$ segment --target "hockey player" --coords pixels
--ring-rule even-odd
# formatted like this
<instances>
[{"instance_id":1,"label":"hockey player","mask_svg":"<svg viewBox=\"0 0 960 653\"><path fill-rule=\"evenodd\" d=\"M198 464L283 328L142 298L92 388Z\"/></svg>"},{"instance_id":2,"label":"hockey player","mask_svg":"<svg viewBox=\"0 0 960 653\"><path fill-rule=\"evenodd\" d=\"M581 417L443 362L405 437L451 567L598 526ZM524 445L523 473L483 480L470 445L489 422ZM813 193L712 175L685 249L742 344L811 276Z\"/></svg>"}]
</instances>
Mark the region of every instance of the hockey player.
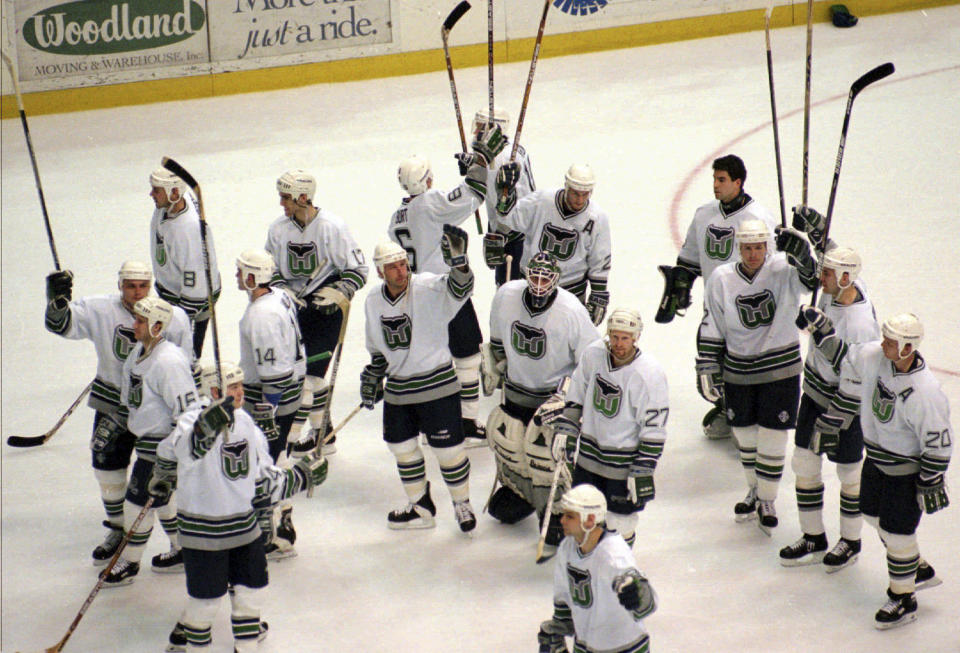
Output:
<instances>
[{"instance_id":1,"label":"hockey player","mask_svg":"<svg viewBox=\"0 0 960 653\"><path fill-rule=\"evenodd\" d=\"M874 616L877 629L887 629L916 621L917 605L915 594L920 558L916 531L924 511L930 514L949 506L945 477L952 451L949 402L938 381L917 349L924 335L923 326L915 314L903 313L887 318L881 325L882 340L859 344L849 343L840 338L830 318L819 308L803 306L797 319L797 326L810 330L817 349L843 373L853 373L860 379L859 414L867 456L860 479L860 507L866 521L876 529L885 548L889 578L888 600ZM826 422L813 437L827 438L835 426Z\"/></svg>"},{"instance_id":2,"label":"hockey player","mask_svg":"<svg viewBox=\"0 0 960 653\"><path fill-rule=\"evenodd\" d=\"M509 140L506 135L509 131L510 119L509 112L495 106L492 121L489 112L489 108L482 108L477 111L472 122L471 131L475 136L487 125L492 122L499 125L504 135L504 149L488 167L486 181L488 190L485 200L487 220L487 232L484 236L483 243L484 258L487 266L495 270L495 279L497 288L507 280L506 256L511 255L511 268L510 279L520 279L522 272L521 263L524 237L521 231L511 230L505 235L498 231L499 217L496 208L498 196L495 192L497 174L502 166L510 162L512 149L507 147ZM528 153L522 145L518 145L515 162L519 177L516 187L517 198L524 198L536 189ZM460 174L465 174L466 170L462 169Z\"/></svg>"},{"instance_id":3,"label":"hockey player","mask_svg":"<svg viewBox=\"0 0 960 653\"><path fill-rule=\"evenodd\" d=\"M164 168L159 168L150 174L151 196L156 207L151 219L151 250L156 289L159 296L171 304L182 308L191 319L193 326L193 347L196 359L200 357L210 313L209 298L201 237L199 211L194 199L186 193L186 185L180 178ZM212 294L214 303L219 298L221 285L212 233L207 226L206 236L213 287Z\"/></svg>"},{"instance_id":4,"label":"hockey player","mask_svg":"<svg viewBox=\"0 0 960 653\"><path fill-rule=\"evenodd\" d=\"M777 225L772 214L744 191L747 170L742 160L735 155L729 154L713 161L713 185L715 200L698 208L689 227L675 266L658 266L665 279L665 289L655 321L659 323L668 323L677 315L684 315L691 302L691 287L697 277L702 276L705 284L715 269L724 263L739 260L739 251L735 244L735 232L746 219L760 219L766 224L771 233ZM721 400L704 416L703 423L705 436L712 439L729 438L731 434ZM774 246L771 240L767 247Z\"/></svg>"},{"instance_id":5,"label":"hockey player","mask_svg":"<svg viewBox=\"0 0 960 653\"><path fill-rule=\"evenodd\" d=\"M639 510L655 497L653 474L664 447L669 409L667 376L656 358L639 350L637 342L643 327L639 313L633 309L617 308L608 316L606 341L597 341L587 347L573 374L562 412L553 421L547 416L541 417L558 433L553 443L555 460L560 464L573 463L572 486L589 483L603 492L608 508L606 526L619 533L630 546L634 543Z\"/></svg>"},{"instance_id":6,"label":"hockey player","mask_svg":"<svg viewBox=\"0 0 960 653\"><path fill-rule=\"evenodd\" d=\"M416 155L404 159L397 170L400 185L408 195L391 217L387 231L389 238L407 251L410 272L442 275L448 271L439 248L444 224L461 225L480 206L486 193L487 160L493 160L505 144L498 125L494 125L492 134L480 129L473 143L473 153L458 158L467 168L465 181L448 193L433 188L433 174L429 161ZM483 426L477 423L480 389L480 348L483 337L472 301L468 298L448 325L448 342L461 388L460 394L463 429L467 448L487 444Z\"/></svg>"},{"instance_id":7,"label":"hockey player","mask_svg":"<svg viewBox=\"0 0 960 653\"><path fill-rule=\"evenodd\" d=\"M95 411L91 442L92 462L106 516L104 524L109 530L103 543L92 552L93 565L105 565L115 552L123 535L124 507L127 473L136 438L126 427L126 409L119 405L123 363L137 343L134 333L134 305L149 294L153 276L147 264L132 260L123 262L118 272L118 294L90 296L72 301L73 274L68 269L54 272L47 276L47 305L44 324L48 330L69 339L87 339L93 342L98 358L97 372L87 404ZM181 347L185 354L192 357L192 338L189 319L181 309L175 307L164 337ZM176 516L160 510L162 523L172 542L176 541ZM155 568L165 568L170 554L160 554L154 558Z\"/></svg>"},{"instance_id":8,"label":"hockey player","mask_svg":"<svg viewBox=\"0 0 960 653\"><path fill-rule=\"evenodd\" d=\"M214 368L205 381L213 403L201 410L198 405L182 415L172 433L157 446L157 463L147 489L155 501L164 502L176 486L188 597L188 603L170 637L167 651L193 650L210 646L212 623L222 599L230 586L231 616L235 652L256 651L258 641L266 635L268 625L260 620L262 592L268 581L266 559L258 519L271 503L323 482L327 474L327 460L309 455L297 461L290 470L273 466L264 435L247 413L233 408L244 404L242 370L235 364L225 362L220 366L227 397L223 401Z\"/></svg>"},{"instance_id":9,"label":"hockey player","mask_svg":"<svg viewBox=\"0 0 960 653\"><path fill-rule=\"evenodd\" d=\"M396 459L401 482L408 498L408 505L387 514L388 527L392 529L433 528L436 511L426 476L424 456L417 439L422 431L433 451L452 499L456 518L462 532L475 529L476 519L469 498L470 463L464 451L459 395L460 385L449 350L447 330L437 326L450 322L473 291L474 276L467 262L467 233L455 226L443 225L443 257L450 269L448 275L410 274L407 251L389 240L375 248L374 263L382 283L368 294L365 301L366 345L372 359L361 374L361 397L363 406L371 410L383 398L383 438Z\"/></svg>"},{"instance_id":10,"label":"hockey player","mask_svg":"<svg viewBox=\"0 0 960 653\"><path fill-rule=\"evenodd\" d=\"M554 257L561 271L560 286L578 297L585 305L594 324L599 325L603 320L609 301L607 284L611 263L611 245L609 219L606 213L591 200L596 181L592 167L584 164L572 164L566 173L564 188L534 191L518 201L516 188L519 178L519 165L515 162L503 166L498 174L497 183L499 223L498 228L503 234L513 229L522 232L525 236L521 267L525 269L528 262L538 253L547 253ZM588 281L591 293L587 298Z\"/></svg>"},{"instance_id":11,"label":"hockey player","mask_svg":"<svg viewBox=\"0 0 960 653\"><path fill-rule=\"evenodd\" d=\"M564 636L574 637L574 651L585 653L647 653L650 649L650 639L642 620L657 610L657 597L648 580L638 569L631 549L616 532L606 529L607 506L603 493L590 484L580 484L565 493L560 503L564 538L559 548L554 567L554 609L552 618L541 624L538 639L540 653L567 653Z\"/></svg>"},{"instance_id":12,"label":"hockey player","mask_svg":"<svg viewBox=\"0 0 960 653\"><path fill-rule=\"evenodd\" d=\"M490 414L487 424L490 443L497 460L497 480L502 486L491 497L489 509L491 515L502 522L510 524L520 521L536 510L542 523L555 468L551 450L554 435L552 427L536 423L532 418L539 407L549 399L561 380L572 374L579 359L589 345L600 337L585 308L572 293L557 287L561 272L551 254L541 252L534 255L526 266L526 279L507 282L498 289L490 310L490 345L485 347L484 392L489 396L502 381L503 387L502 402ZM560 540L560 523L553 514L546 542L555 546Z\"/></svg>"},{"instance_id":13,"label":"hockey player","mask_svg":"<svg viewBox=\"0 0 960 653\"><path fill-rule=\"evenodd\" d=\"M298 418L289 437L292 442L298 442L297 451L308 451L315 447L318 435L322 440L326 433L320 433L329 392L324 378L339 336L341 325L354 294L366 284L368 269L363 254L344 220L331 212L313 205L317 185L315 178L304 170L295 169L282 173L276 184L284 214L270 225L265 248L272 256L276 265L273 283L287 290L297 302L297 316L307 358L301 409L307 413L311 428L309 436L301 437L300 430L303 423ZM322 448L327 456L336 451L334 438Z\"/></svg>"},{"instance_id":14,"label":"hockey player","mask_svg":"<svg viewBox=\"0 0 960 653\"><path fill-rule=\"evenodd\" d=\"M787 254L768 255L769 229L761 219L742 221L735 234L741 261L728 263L717 268L705 284L705 315L698 334L697 374L704 398L716 404L723 398L727 418L736 438L748 487L746 498L735 506L736 519L741 522L758 514L760 528L769 535L769 529L777 525L775 501L782 472L788 431L795 426L800 390L799 380L802 364L793 314L802 293L812 290L816 282L816 266L806 241L798 231L777 228L777 247Z\"/></svg>"},{"instance_id":15,"label":"hockey player","mask_svg":"<svg viewBox=\"0 0 960 653\"><path fill-rule=\"evenodd\" d=\"M270 286L276 270L273 258L265 249L250 249L242 252L236 261L236 276L238 288L246 293L249 301L239 325L240 339L240 366L243 371L245 407L266 435L270 454L275 464L282 464L281 455L285 456L289 434L301 402L306 364L306 358L293 299L285 291ZM292 506L288 502L282 505L274 539L266 546L269 559L280 559L296 555L293 545L297 536L292 521Z\"/></svg>"},{"instance_id":16,"label":"hockey player","mask_svg":"<svg viewBox=\"0 0 960 653\"><path fill-rule=\"evenodd\" d=\"M860 380L848 374L841 375L811 341L805 365L792 465L796 478L796 492L802 538L780 550L780 561L785 567L823 563L827 572L835 572L856 561L861 548L860 537L862 518L859 507L860 477L864 446L859 416ZM839 336L849 343L869 342L879 339L880 331L873 306L859 277L862 266L861 257L851 248L834 247L823 256L820 282L823 292L818 305L832 321ZM823 520L824 487L821 472L822 454L835 464L840 483L840 540L829 553Z\"/></svg>"},{"instance_id":17,"label":"hockey player","mask_svg":"<svg viewBox=\"0 0 960 653\"><path fill-rule=\"evenodd\" d=\"M146 296L134 305L134 335L137 343L123 364L120 400L129 412L127 427L136 437L135 447L137 455L127 487L124 508L124 530L129 531L135 519L147 502L147 487L156 459L156 447L172 430L183 411L197 406L198 398L188 359L181 349L163 336L171 321L174 309L165 300ZM155 512L168 502L155 501L136 531L131 534L127 546L109 574L104 577L104 587L115 587L131 583L139 571L139 563L151 533ZM170 566L181 564L182 557L175 536L171 536L171 550L176 549L176 559L169 561Z\"/></svg>"}]
</instances>

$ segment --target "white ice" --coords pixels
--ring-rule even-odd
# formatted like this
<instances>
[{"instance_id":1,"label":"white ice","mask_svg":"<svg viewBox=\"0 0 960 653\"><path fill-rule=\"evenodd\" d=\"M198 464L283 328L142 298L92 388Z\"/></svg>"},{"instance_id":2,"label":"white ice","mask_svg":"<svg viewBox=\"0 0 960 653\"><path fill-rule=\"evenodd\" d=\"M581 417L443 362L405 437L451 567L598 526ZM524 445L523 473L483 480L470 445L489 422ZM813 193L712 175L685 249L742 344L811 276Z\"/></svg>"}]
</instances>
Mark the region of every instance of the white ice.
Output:
<instances>
[{"instance_id":1,"label":"white ice","mask_svg":"<svg viewBox=\"0 0 960 653\"><path fill-rule=\"evenodd\" d=\"M611 214L614 239L612 303L639 307L647 326L640 343L668 366L672 407L667 446L656 475L657 499L641 515L636 557L660 595L660 609L646 620L654 651L957 651L960 646L960 507L922 518L920 546L945 583L919 595L919 622L896 631L876 632L872 616L885 600L886 565L877 533L865 525L860 563L833 576L816 567L784 569L776 552L799 535L791 471L785 471L778 502L781 524L770 539L731 516L745 489L732 443L705 441L699 425L706 406L693 387L695 312L666 326L652 321L662 285L655 265L672 263L694 208L712 198L709 161L726 152L738 153L748 165L747 190L776 213L778 201L763 33L759 32L573 57L540 60L521 140L530 152L540 187L558 186L569 163L588 161L600 179L593 199ZM121 260L148 257L148 174L165 154L183 163L202 183L208 220L215 234L225 290L217 309L223 357L237 357L237 323L247 298L232 285L233 259L244 248L262 245L267 225L280 213L273 181L285 168L304 167L318 174L318 204L346 218L369 258L401 196L395 175L398 160L416 151L432 159L439 188L459 182L452 154L460 148L446 75L442 73L29 118L60 261L74 271L76 295L110 292ZM538 623L551 615L551 568L533 563L537 534L533 518L508 528L483 515L472 538L459 533L434 459L427 459L439 512L436 530L400 533L386 529L385 514L405 501L393 460L381 438L380 410L362 413L342 432L328 482L312 498L295 500L299 557L273 565L263 615L272 625L262 651L484 651L535 651ZM851 30L815 25L809 204L825 211L849 84L885 60L896 63L895 75L863 92L855 102L836 203L832 236L860 249L879 314L914 310L927 326L923 351L955 408L960 410L957 196L960 189L960 6L864 18ZM41 449L2 451L2 650L13 652L50 646L59 640L97 579L89 554L102 537L102 512L87 450L92 413L85 406ZM90 379L96 364L91 345L57 339L42 329L44 277L52 268L24 140L17 120L2 124L2 435L37 435L50 427ZM145 567L131 586L101 591L66 647L69 652L160 652L185 600L183 576L155 574ZM772 32L787 208L800 200L805 29L797 27ZM335 421L358 403L359 370L367 360L359 311L352 320L334 403ZM529 63L497 66L497 97L516 119ZM486 104L486 69L456 70L465 116ZM481 509L495 470L489 450L472 450L472 500ZM478 273L475 301L484 324L494 287L473 236L470 252ZM838 484L831 465L825 465L827 534L838 538ZM213 652L230 651L229 610L225 601L215 623ZM166 549L166 538L156 532L144 558ZM947 472L953 488L960 488L960 463Z\"/></svg>"}]
</instances>

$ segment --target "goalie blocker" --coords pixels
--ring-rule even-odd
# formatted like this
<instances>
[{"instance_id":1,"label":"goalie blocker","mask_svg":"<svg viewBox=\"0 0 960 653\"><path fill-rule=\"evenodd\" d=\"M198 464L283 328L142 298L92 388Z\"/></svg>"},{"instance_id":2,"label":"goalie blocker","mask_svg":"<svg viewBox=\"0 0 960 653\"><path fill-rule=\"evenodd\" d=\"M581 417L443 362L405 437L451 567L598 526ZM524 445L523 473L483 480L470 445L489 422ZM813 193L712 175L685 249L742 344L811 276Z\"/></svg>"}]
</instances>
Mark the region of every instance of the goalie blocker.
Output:
<instances>
[{"instance_id":1,"label":"goalie blocker","mask_svg":"<svg viewBox=\"0 0 960 653\"><path fill-rule=\"evenodd\" d=\"M675 266L659 265L658 269L664 278L664 291L654 320L658 323L670 323L675 315L685 316L686 309L691 305L691 288L696 275L682 266Z\"/></svg>"}]
</instances>

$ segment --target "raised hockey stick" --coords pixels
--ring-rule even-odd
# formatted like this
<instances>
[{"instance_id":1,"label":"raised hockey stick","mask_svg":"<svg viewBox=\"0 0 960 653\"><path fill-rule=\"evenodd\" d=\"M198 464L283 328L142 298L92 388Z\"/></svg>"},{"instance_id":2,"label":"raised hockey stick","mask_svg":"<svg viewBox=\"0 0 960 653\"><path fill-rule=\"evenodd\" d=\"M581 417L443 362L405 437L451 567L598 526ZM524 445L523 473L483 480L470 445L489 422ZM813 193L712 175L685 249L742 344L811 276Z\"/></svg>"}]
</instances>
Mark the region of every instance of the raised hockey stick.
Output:
<instances>
[{"instance_id":1,"label":"raised hockey stick","mask_svg":"<svg viewBox=\"0 0 960 653\"><path fill-rule=\"evenodd\" d=\"M765 26L766 56L772 117L772 124L774 140L775 158L778 183L780 206L781 226L786 228L786 221L783 178L777 114L775 96L770 30L770 24L773 6L769 5L765 13ZM804 203L806 198L804 193Z\"/></svg>"},{"instance_id":2,"label":"raised hockey stick","mask_svg":"<svg viewBox=\"0 0 960 653\"><path fill-rule=\"evenodd\" d=\"M494 122L494 113L495 109L494 96L494 17L493 0L487 0L487 9L488 75L488 107L489 111L488 116L488 127L492 126Z\"/></svg>"},{"instance_id":3,"label":"raised hockey stick","mask_svg":"<svg viewBox=\"0 0 960 653\"><path fill-rule=\"evenodd\" d=\"M803 134L802 163L802 187L801 204L806 208L808 199L809 159L809 143L811 100L812 58L813 7L814 0L808 0L807 7L806 48L805 73L804 123Z\"/></svg>"},{"instance_id":4,"label":"raised hockey stick","mask_svg":"<svg viewBox=\"0 0 960 653\"><path fill-rule=\"evenodd\" d=\"M450 31L456 23L471 7L467 0L462 0L450 13L441 26L441 35L450 87L454 106L460 139L463 152L467 152L467 147L462 116L453 70L448 41ZM474 212L478 233L482 235L483 231L479 209Z\"/></svg>"},{"instance_id":5,"label":"raised hockey stick","mask_svg":"<svg viewBox=\"0 0 960 653\"><path fill-rule=\"evenodd\" d=\"M54 262L54 266L57 271L61 269L58 255L55 244L36 159L19 85L19 80L11 59L5 51L0 50L0 54L12 78L20 119L28 150L36 185L49 244Z\"/></svg>"},{"instance_id":6,"label":"raised hockey stick","mask_svg":"<svg viewBox=\"0 0 960 653\"><path fill-rule=\"evenodd\" d=\"M9 446L24 448L38 446L43 444L52 437L71 415L91 390L93 385L93 381L91 381L51 429L42 435L36 436L25 436L13 435L8 437L7 442Z\"/></svg>"},{"instance_id":7,"label":"raised hockey stick","mask_svg":"<svg viewBox=\"0 0 960 653\"><path fill-rule=\"evenodd\" d=\"M152 506L155 498L149 497L130 528L120 542L116 551L105 568L100 573L97 582L80 609L63 637L58 643L51 647L43 649L42 653L60 653L68 640L76 629L80 621L102 587L106 577L112 570L129 541L132 534L144 519L147 512Z\"/></svg>"},{"instance_id":8,"label":"raised hockey stick","mask_svg":"<svg viewBox=\"0 0 960 653\"><path fill-rule=\"evenodd\" d=\"M849 126L853 103L858 94L869 85L894 73L895 68L893 63L889 62L872 69L853 82L850 88L841 133L825 221L823 237L824 246L826 246L832 219L847 134ZM810 304L815 307L820 286L818 284L813 290Z\"/></svg>"}]
</instances>

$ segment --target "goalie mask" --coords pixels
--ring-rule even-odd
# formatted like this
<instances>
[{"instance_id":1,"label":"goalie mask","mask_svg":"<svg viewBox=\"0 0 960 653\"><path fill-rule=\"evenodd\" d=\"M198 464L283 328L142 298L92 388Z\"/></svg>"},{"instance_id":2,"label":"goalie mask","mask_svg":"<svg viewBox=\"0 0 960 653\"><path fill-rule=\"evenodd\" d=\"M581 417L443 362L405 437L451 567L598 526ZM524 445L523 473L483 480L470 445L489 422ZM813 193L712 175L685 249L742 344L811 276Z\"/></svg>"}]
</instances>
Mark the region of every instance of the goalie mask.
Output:
<instances>
[{"instance_id":1,"label":"goalie mask","mask_svg":"<svg viewBox=\"0 0 960 653\"><path fill-rule=\"evenodd\" d=\"M216 365L211 363L203 365L200 380L200 390L201 394L211 399L214 399L211 390L214 388L220 389L217 373ZM244 375L242 369L234 363L225 361L221 363L221 373L224 385L228 387L236 383L242 383L244 379ZM223 397L222 391L220 395Z\"/></svg>"},{"instance_id":2,"label":"goalie mask","mask_svg":"<svg viewBox=\"0 0 960 653\"><path fill-rule=\"evenodd\" d=\"M559 506L562 512L574 512L580 516L580 524L584 529L585 537L595 528L605 522L607 507L605 496L595 486L588 484L580 484L567 491L563 496ZM583 525L590 515L595 515L595 525L587 530Z\"/></svg>"},{"instance_id":3,"label":"goalie mask","mask_svg":"<svg viewBox=\"0 0 960 653\"><path fill-rule=\"evenodd\" d=\"M916 351L924 335L924 329L917 316L911 313L903 313L887 318L881 325L882 336L896 342L898 358L905 358ZM903 355L903 350L908 345L912 345L910 354Z\"/></svg>"},{"instance_id":4,"label":"goalie mask","mask_svg":"<svg viewBox=\"0 0 960 653\"><path fill-rule=\"evenodd\" d=\"M276 185L278 193L283 194L289 194L296 203L301 195L306 195L308 203L312 203L316 189L316 181L314 177L302 169L293 169L282 174L277 180Z\"/></svg>"},{"instance_id":5,"label":"goalie mask","mask_svg":"<svg viewBox=\"0 0 960 653\"><path fill-rule=\"evenodd\" d=\"M272 279L276 268L273 258L265 249L249 249L242 252L235 262L240 274L240 281L244 289L248 291L260 286L268 285ZM247 284L248 275L253 275L255 284L252 288Z\"/></svg>"},{"instance_id":6,"label":"goalie mask","mask_svg":"<svg viewBox=\"0 0 960 653\"><path fill-rule=\"evenodd\" d=\"M861 257L853 249L846 247L835 247L824 254L822 265L822 269L830 269L834 271L839 289L844 290L851 286L858 277L862 267ZM844 272L848 274L848 283L844 286L842 280Z\"/></svg>"},{"instance_id":7,"label":"goalie mask","mask_svg":"<svg viewBox=\"0 0 960 653\"><path fill-rule=\"evenodd\" d=\"M539 252L531 258L526 267L525 274L532 306L537 309L542 308L547 305L549 301L556 292L556 288L559 282L560 270L553 256L544 252Z\"/></svg>"}]
</instances>

